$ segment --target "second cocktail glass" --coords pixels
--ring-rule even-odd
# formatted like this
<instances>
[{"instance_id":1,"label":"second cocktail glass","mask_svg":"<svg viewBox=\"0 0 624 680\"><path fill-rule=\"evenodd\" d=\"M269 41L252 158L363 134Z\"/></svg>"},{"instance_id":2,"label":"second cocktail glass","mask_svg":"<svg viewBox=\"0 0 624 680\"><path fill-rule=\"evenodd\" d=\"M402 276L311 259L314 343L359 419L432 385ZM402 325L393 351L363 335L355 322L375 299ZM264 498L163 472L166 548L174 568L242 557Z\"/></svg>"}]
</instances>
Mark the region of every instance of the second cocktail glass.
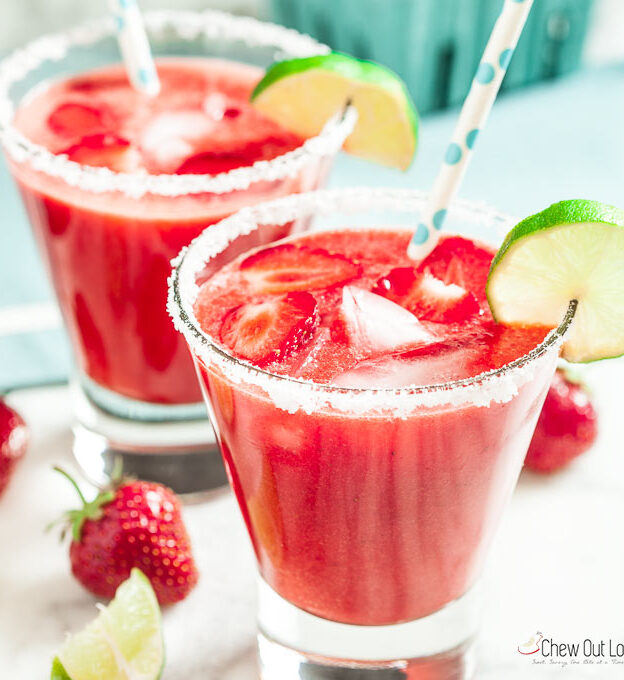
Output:
<instances>
[{"instance_id":1,"label":"second cocktail glass","mask_svg":"<svg viewBox=\"0 0 624 680\"><path fill-rule=\"evenodd\" d=\"M358 224L374 215L374 224L415 224L427 197L414 191L356 189L299 195L241 211L200 236L180 255L170 283L169 310L191 348L228 471L259 565L259 651L263 678L356 678L359 671L372 678L469 678L473 672L472 640L479 624L476 586L486 552L516 482L550 380L571 315L534 350L502 368L468 379L417 387L348 389L272 374L232 356L205 334L195 316L193 306L205 274L232 261L230 253L242 235L315 216L332 223ZM480 205L458 203L448 212L450 230L496 242L512 225L507 218Z\"/></svg>"},{"instance_id":2,"label":"second cocktail glass","mask_svg":"<svg viewBox=\"0 0 624 680\"><path fill-rule=\"evenodd\" d=\"M82 165L61 154L57 155L28 139L15 124L14 112L42 91L42 84L119 61L113 23L108 19L37 40L4 61L0 70L1 135L5 151L49 270L78 365L74 389L77 420L75 454L84 470L97 481L102 481L120 455L127 473L167 483L179 492L199 492L223 479L191 360L182 338L172 329L165 308L169 260L206 227L247 204L319 187L351 126L345 118L331 121L319 136L306 141L292 151L247 167L236 167L236 158L225 159L228 170L215 175L193 174L151 174ZM243 63L261 71L275 60L317 54L328 49L311 39L275 26L216 12L155 12L144 17L156 59L187 58L215 58L216 76L228 81L228 64ZM90 106L87 78L77 95L82 123L100 122L98 111ZM110 143L110 137L90 134L76 148L79 154L94 144ZM71 128L76 122L71 102L54 120ZM153 152L158 158L174 140L155 140ZM181 94L193 86L189 71L180 80ZM287 234L295 224L282 225L268 238ZM192 126L199 113L194 111L183 125L178 117L173 125ZM179 129L182 145L193 130ZM173 109L185 108L185 98L178 97ZM248 88L249 72L243 71L243 89ZM239 77L237 69L231 66L231 80ZM209 105L219 107L219 92Z\"/></svg>"}]
</instances>

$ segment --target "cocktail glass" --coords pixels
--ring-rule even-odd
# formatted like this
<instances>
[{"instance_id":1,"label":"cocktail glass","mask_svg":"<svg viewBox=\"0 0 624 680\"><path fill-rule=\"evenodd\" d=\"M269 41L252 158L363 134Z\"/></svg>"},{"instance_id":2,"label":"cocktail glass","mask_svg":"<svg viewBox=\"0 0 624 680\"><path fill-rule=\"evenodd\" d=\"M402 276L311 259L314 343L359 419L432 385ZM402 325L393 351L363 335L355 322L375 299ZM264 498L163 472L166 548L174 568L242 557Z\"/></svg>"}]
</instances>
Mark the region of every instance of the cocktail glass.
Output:
<instances>
[{"instance_id":1,"label":"cocktail glass","mask_svg":"<svg viewBox=\"0 0 624 680\"><path fill-rule=\"evenodd\" d=\"M178 258L170 283L169 311L190 346L233 489L250 536L259 568L259 656L264 680L339 678L469 678L474 668L473 640L478 626L479 598L477 584L486 552L517 479L573 311L535 350L500 369L450 383L392 389L352 389L318 384L269 373L231 356L203 332L193 312L199 280L232 259L228 252L241 236L292 220L320 216L323 224L414 225L427 197L416 191L367 189L316 192L293 196L239 212L198 237ZM495 242L511 225L508 218L482 205L456 202L448 216L452 231Z\"/></svg>"},{"instance_id":2,"label":"cocktail glass","mask_svg":"<svg viewBox=\"0 0 624 680\"><path fill-rule=\"evenodd\" d=\"M4 61L0 67L0 131L9 166L19 188L54 285L77 364L73 390L76 417L74 453L81 466L95 481L103 481L121 455L124 472L167 483L179 492L194 493L226 481L186 345L172 327L165 309L170 259L206 227L247 204L319 187L353 123L343 117L330 121L321 133L286 155L216 175L166 175L124 174L71 162L26 139L13 124L13 114L20 102L44 82L120 61L113 22L104 20L38 39ZM279 27L217 12L161 12L145 14L147 29L155 56L215 57L265 67L277 59L305 56L325 52L327 48L307 37ZM267 238L285 235L296 226L291 222L266 231Z\"/></svg>"}]
</instances>

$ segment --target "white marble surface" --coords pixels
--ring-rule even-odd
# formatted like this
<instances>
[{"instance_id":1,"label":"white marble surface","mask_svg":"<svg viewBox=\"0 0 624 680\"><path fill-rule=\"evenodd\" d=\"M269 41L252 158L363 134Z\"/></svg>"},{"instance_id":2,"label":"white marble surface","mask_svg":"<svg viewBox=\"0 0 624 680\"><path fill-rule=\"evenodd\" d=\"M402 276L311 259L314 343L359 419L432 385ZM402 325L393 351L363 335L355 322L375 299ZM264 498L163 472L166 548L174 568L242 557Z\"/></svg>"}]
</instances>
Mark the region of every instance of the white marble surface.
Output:
<instances>
[{"instance_id":1,"label":"white marble surface","mask_svg":"<svg viewBox=\"0 0 624 680\"><path fill-rule=\"evenodd\" d=\"M0 24L0 51L12 49L45 32L61 30L71 23L75 23L101 15L104 10L104 3L73 0L2 0L3 20ZM594 8L584 55L586 63L603 63L620 59L624 56L624 43L620 37L624 26L624 3L620 0L594 0ZM166 8L171 9L187 9L200 10L206 8L214 8L240 14L247 14L265 18L269 17L269 0L141 0L140 5L143 10Z\"/></svg>"},{"instance_id":2,"label":"white marble surface","mask_svg":"<svg viewBox=\"0 0 624 680\"><path fill-rule=\"evenodd\" d=\"M534 665L531 657L520 656L515 648L537 630L563 643L591 638L624 641L624 533L624 456L622 451L621 394L624 360L593 366L587 371L600 410L601 437L592 451L562 474L545 479L523 474L504 521L485 576L486 608L480 644L481 662L478 680L624 678L624 666L579 664L575 666ZM34 680L48 677L50 659L68 631L78 629L95 615L94 600L70 576L67 549L54 534L44 534L44 526L75 502L70 487L50 470L53 463L70 464L70 416L66 387L15 392L10 400L30 422L33 444L11 487L0 503L0 677L15 680ZM209 503L185 508L185 516L201 572L200 584L186 601L164 612L168 663L162 680L251 680L257 677L254 661L254 632L255 580L252 554L232 496L225 493Z\"/></svg>"}]
</instances>

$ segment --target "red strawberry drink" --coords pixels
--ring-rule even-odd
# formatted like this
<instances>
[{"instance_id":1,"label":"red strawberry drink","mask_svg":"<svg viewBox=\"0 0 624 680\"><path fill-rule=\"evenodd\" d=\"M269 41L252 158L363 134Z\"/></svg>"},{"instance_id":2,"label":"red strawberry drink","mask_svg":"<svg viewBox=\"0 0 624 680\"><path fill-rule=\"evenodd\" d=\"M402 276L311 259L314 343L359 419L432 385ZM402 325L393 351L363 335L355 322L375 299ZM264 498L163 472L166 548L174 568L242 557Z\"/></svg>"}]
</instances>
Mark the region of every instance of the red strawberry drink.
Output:
<instances>
[{"instance_id":1,"label":"red strawberry drink","mask_svg":"<svg viewBox=\"0 0 624 680\"><path fill-rule=\"evenodd\" d=\"M38 85L24 97L9 96L16 115L3 123L6 153L52 278L87 394L106 410L122 416L164 420L202 411L201 397L186 345L172 328L166 312L166 284L171 259L203 229L245 205L318 186L348 131L343 121L333 121L318 138L303 140L254 110L248 102L251 91L278 50L279 54L309 55L322 48L310 39L254 22L221 15L170 15L165 23L178 42L171 48L160 33L162 18L147 16L155 52L195 54L216 54L220 58L168 57L156 61L162 88L158 97L148 98L132 89L121 65L109 65L119 57L113 52L106 61L109 38L100 38L109 30L96 25L89 48L75 47L62 57L52 48L49 56L35 44L31 49L28 79L37 78L39 61L58 75ZM23 54L17 54L5 63L0 89L7 93L21 73ZM95 59L106 65L68 78L65 74ZM84 41L84 32L60 37L62 44ZM294 225L286 223L266 238L287 235Z\"/></svg>"},{"instance_id":2,"label":"red strawberry drink","mask_svg":"<svg viewBox=\"0 0 624 680\"><path fill-rule=\"evenodd\" d=\"M192 403L200 399L187 349L172 330L165 311L166 285L170 259L205 227L246 204L316 186L325 172L318 158L311 158L300 173L253 182L245 190L192 192L196 175L215 175L273 159L301 147L304 141L252 110L247 98L263 73L259 68L230 61L170 59L157 62L162 88L160 95L150 100L132 89L121 66L108 67L56 82L31 94L19 108L13 123L27 139L77 163L121 173L139 173L134 182L149 181L147 175L176 174L179 183L168 185L175 194L186 181L189 194L166 196L146 192L139 197L116 192L91 193L40 172L25 164L11 163L30 218L44 251L81 369L96 384L131 399L162 404Z\"/></svg>"},{"instance_id":3,"label":"red strawberry drink","mask_svg":"<svg viewBox=\"0 0 624 680\"><path fill-rule=\"evenodd\" d=\"M485 297L485 282L494 249L466 236L445 236L425 261L416 264L405 255L411 233L407 227L348 229L306 234L242 254L205 281L201 268L223 248L206 232L180 261L174 276L170 308L193 350L229 473L256 553L261 574L271 594L322 620L382 628L430 616L447 605L458 607L477 578L487 546L514 485L554 368L560 341L559 332L542 327L510 328L494 322ZM261 218L268 224L313 212L420 211L424 200L413 191L350 190L276 202L275 207L230 218L216 227L220 237L234 242L244 225ZM464 207L451 211L451 221L465 234L479 230L494 239L506 221L492 212ZM332 648L300 639L290 639L261 604L260 623L266 634L287 646L331 657ZM364 642L342 658L369 660L398 657L379 649L380 640ZM464 641L472 631L442 624L437 653ZM407 658L420 656L415 632L402 655ZM402 224L416 223L413 213ZM181 322L180 309L190 316Z\"/></svg>"},{"instance_id":4,"label":"red strawberry drink","mask_svg":"<svg viewBox=\"0 0 624 680\"><path fill-rule=\"evenodd\" d=\"M303 176L259 184L235 195L180 196L170 199L145 195L139 199L101 195L95 198L78 189L59 190L46 179L16 167L16 176L29 216L44 250L81 368L98 385L132 399L163 404L193 403L201 399L185 345L172 330L165 309L167 275L171 258L201 230L240 206L263 197L296 191L307 184ZM255 112L247 100L262 70L236 62L176 59L157 62L162 88L160 95L150 100L132 89L122 66L109 67L55 83L30 97L17 112L14 125L30 140L83 165L130 173L213 175L271 159L300 147L304 141Z\"/></svg>"},{"instance_id":5,"label":"red strawberry drink","mask_svg":"<svg viewBox=\"0 0 624 680\"><path fill-rule=\"evenodd\" d=\"M229 387L219 375L201 365L204 383L213 404L228 393L233 403L228 411L216 409L218 429L265 579L285 598L315 615L346 623L380 625L421 618L463 594L472 582L482 544L500 510L501 492L513 484L520 460L508 450L509 428L527 442L526 399L483 407L475 406L412 414L404 420L380 417L346 417L330 411L312 414L277 411L274 404ZM370 230L313 233L255 251L234 261L202 285L193 309L202 329L232 355L275 374L345 388L402 388L466 379L500 367L528 353L544 339L548 329L499 327L493 320L485 298L485 280L494 251L464 237L444 236L434 251L416 267L405 255L411 232ZM527 399L542 400L542 388L527 390Z\"/></svg>"}]
</instances>

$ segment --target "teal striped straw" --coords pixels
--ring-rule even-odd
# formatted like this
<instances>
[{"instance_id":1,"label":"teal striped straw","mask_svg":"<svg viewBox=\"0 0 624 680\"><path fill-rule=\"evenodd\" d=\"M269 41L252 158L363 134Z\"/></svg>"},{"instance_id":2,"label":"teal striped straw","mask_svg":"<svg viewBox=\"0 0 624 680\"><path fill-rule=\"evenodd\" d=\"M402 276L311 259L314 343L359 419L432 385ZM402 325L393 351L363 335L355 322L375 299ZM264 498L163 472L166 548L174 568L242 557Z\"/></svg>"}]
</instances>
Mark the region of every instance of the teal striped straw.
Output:
<instances>
[{"instance_id":1,"label":"teal striped straw","mask_svg":"<svg viewBox=\"0 0 624 680\"><path fill-rule=\"evenodd\" d=\"M457 123L432 190L428 204L408 247L408 257L418 261L423 259L434 249L447 214L447 209L457 192L469 164L477 137L485 124L532 6L534 0L505 0L501 13L493 29Z\"/></svg>"},{"instance_id":2,"label":"teal striped straw","mask_svg":"<svg viewBox=\"0 0 624 680\"><path fill-rule=\"evenodd\" d=\"M160 82L155 67L142 17L136 0L108 0L116 26L118 42L129 80L134 88L148 96L156 96L160 90Z\"/></svg>"}]
</instances>

